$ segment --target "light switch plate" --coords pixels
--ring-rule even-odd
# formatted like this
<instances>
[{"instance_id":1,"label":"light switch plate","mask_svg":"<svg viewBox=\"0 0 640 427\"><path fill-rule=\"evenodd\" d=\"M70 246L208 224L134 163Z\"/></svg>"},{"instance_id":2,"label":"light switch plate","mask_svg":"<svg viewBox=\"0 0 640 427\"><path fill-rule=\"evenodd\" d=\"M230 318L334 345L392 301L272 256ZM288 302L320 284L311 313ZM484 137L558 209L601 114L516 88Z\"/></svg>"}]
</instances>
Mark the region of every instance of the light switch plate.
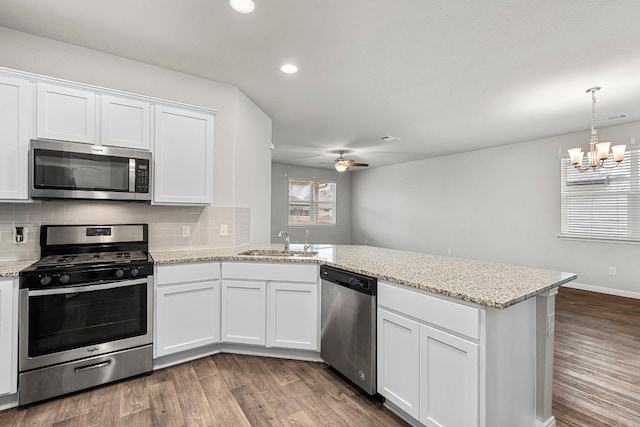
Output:
<instances>
[{"instance_id":1,"label":"light switch plate","mask_svg":"<svg viewBox=\"0 0 640 427\"><path fill-rule=\"evenodd\" d=\"M228 236L228 224L221 224L220 227L220 236Z\"/></svg>"}]
</instances>

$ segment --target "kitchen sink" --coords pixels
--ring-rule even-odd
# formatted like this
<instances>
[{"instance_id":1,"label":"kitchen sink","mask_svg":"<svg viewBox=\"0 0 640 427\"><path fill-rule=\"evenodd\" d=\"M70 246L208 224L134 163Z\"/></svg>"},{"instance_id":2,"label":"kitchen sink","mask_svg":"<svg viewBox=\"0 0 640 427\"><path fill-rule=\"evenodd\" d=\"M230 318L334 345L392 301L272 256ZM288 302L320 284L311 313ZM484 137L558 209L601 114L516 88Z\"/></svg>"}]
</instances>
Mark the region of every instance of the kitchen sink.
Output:
<instances>
[{"instance_id":1,"label":"kitchen sink","mask_svg":"<svg viewBox=\"0 0 640 427\"><path fill-rule=\"evenodd\" d=\"M267 257L271 256L278 257L309 257L317 255L319 253L316 251L298 251L292 250L288 251L268 250L264 250L257 249L253 250L250 250L239 253L239 255L256 256L263 256Z\"/></svg>"}]
</instances>

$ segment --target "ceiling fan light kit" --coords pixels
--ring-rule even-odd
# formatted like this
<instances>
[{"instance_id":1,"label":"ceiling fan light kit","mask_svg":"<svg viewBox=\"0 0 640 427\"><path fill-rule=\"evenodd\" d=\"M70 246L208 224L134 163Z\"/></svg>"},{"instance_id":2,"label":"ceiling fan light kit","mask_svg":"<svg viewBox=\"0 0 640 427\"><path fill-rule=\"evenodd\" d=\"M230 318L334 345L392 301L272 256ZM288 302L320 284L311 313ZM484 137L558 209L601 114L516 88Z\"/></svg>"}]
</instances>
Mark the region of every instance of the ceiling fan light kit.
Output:
<instances>
[{"instance_id":1,"label":"ceiling fan light kit","mask_svg":"<svg viewBox=\"0 0 640 427\"><path fill-rule=\"evenodd\" d=\"M592 94L592 110L591 135L589 145L589 150L587 153L588 165L582 168L584 153L581 148L575 148L568 150L572 165L579 171L582 172L592 169L605 168L611 169L616 167L624 160L624 156L626 145L619 145L611 146L611 142L599 142L597 131L595 128L595 107L596 101L595 92L601 89L600 87L592 87L585 92ZM604 164L609 159L610 151L616 164Z\"/></svg>"},{"instance_id":2,"label":"ceiling fan light kit","mask_svg":"<svg viewBox=\"0 0 640 427\"><path fill-rule=\"evenodd\" d=\"M351 167L366 167L370 165L363 163L355 162L351 160L346 159L343 157L344 151L341 149L339 158L335 160L334 166L337 171L341 173L347 171Z\"/></svg>"},{"instance_id":3,"label":"ceiling fan light kit","mask_svg":"<svg viewBox=\"0 0 640 427\"><path fill-rule=\"evenodd\" d=\"M335 169L339 172L345 172L349 167L347 162L338 160L335 164Z\"/></svg>"}]
</instances>

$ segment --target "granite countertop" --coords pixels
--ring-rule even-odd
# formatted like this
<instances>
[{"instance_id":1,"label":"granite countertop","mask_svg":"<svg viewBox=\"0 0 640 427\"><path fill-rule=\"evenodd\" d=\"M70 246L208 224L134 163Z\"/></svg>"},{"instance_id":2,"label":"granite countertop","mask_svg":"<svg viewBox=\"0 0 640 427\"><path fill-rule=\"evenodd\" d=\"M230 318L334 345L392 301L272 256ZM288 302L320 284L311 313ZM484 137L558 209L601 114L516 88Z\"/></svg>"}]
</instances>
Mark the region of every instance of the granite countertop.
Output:
<instances>
[{"instance_id":1,"label":"granite countertop","mask_svg":"<svg viewBox=\"0 0 640 427\"><path fill-rule=\"evenodd\" d=\"M34 259L32 260L26 260L4 261L0 261L0 277L17 277L20 271L25 268L38 261Z\"/></svg>"},{"instance_id":2,"label":"granite countertop","mask_svg":"<svg viewBox=\"0 0 640 427\"><path fill-rule=\"evenodd\" d=\"M282 245L247 245L234 248L161 252L151 252L156 264L164 264L207 261L243 261L266 262L312 263L328 265L423 290L479 304L488 307L502 309L515 304L576 279L575 274L450 257L439 256L367 246L315 245L312 250L319 252L315 257L274 257L237 255L241 252L252 249L282 249ZM300 250L302 245L291 245L291 250Z\"/></svg>"}]
</instances>

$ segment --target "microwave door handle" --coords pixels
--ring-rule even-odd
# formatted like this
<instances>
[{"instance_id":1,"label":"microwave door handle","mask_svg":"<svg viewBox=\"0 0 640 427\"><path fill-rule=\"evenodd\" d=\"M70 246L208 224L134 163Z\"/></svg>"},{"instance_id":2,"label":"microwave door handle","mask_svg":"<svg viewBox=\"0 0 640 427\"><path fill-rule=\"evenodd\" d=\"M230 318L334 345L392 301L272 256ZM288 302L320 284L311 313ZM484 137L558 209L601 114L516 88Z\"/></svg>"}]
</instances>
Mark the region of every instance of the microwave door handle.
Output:
<instances>
[{"instance_id":1,"label":"microwave door handle","mask_svg":"<svg viewBox=\"0 0 640 427\"><path fill-rule=\"evenodd\" d=\"M41 290L29 290L28 296L37 296L52 295L67 294L88 292L102 290L112 289L129 286L143 284L147 284L147 278L132 280L97 284L88 284L81 286L58 287Z\"/></svg>"},{"instance_id":2,"label":"microwave door handle","mask_svg":"<svg viewBox=\"0 0 640 427\"><path fill-rule=\"evenodd\" d=\"M129 161L129 192L135 192L136 176L136 159L130 158Z\"/></svg>"}]
</instances>

